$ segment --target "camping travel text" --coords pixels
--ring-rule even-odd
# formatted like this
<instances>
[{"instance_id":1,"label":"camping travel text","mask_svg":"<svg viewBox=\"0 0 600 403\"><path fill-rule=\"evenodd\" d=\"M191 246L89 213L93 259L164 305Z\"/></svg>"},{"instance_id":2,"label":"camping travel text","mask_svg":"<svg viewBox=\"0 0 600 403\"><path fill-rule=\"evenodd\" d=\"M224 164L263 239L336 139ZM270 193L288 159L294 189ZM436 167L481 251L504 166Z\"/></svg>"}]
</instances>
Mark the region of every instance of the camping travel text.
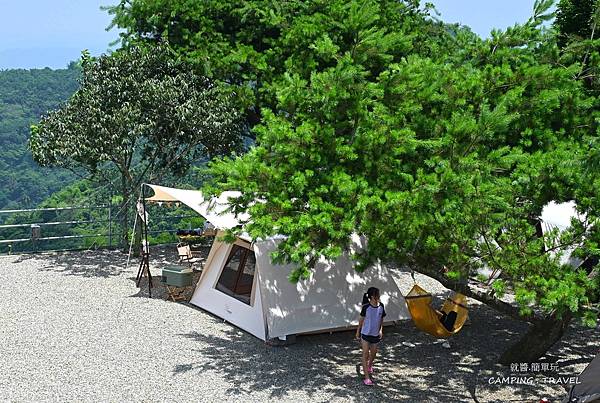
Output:
<instances>
[{"instance_id":1,"label":"camping travel text","mask_svg":"<svg viewBox=\"0 0 600 403\"><path fill-rule=\"evenodd\" d=\"M488 384L493 385L536 385L536 379L533 377L523 377L511 376L509 377L490 377L488 380ZM578 377L544 377L537 380L537 383L556 385L573 385L581 383Z\"/></svg>"}]
</instances>

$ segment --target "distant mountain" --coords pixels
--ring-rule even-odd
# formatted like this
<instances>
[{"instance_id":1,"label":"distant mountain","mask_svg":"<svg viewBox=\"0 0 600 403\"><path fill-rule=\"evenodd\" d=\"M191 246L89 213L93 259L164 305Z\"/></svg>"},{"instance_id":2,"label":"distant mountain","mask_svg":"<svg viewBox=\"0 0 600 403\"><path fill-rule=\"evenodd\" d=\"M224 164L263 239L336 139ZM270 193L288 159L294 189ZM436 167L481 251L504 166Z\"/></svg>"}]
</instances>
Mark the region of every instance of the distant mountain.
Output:
<instances>
[{"instance_id":1,"label":"distant mountain","mask_svg":"<svg viewBox=\"0 0 600 403\"><path fill-rule=\"evenodd\" d=\"M28 48L0 49L0 70L21 68L22 69L42 69L46 67L53 69L65 69L71 60L77 60L81 55L82 48L76 47L45 47ZM110 51L106 46L98 45L92 46L87 49L91 55L96 56Z\"/></svg>"},{"instance_id":2,"label":"distant mountain","mask_svg":"<svg viewBox=\"0 0 600 403\"><path fill-rule=\"evenodd\" d=\"M67 100L78 88L79 69L72 62L67 69L53 70L49 69L17 70L0 70L0 209L33 207L56 191L75 181L75 176L66 170L58 169L41 169L33 160L27 147L30 125L38 122L41 116Z\"/></svg>"}]
</instances>

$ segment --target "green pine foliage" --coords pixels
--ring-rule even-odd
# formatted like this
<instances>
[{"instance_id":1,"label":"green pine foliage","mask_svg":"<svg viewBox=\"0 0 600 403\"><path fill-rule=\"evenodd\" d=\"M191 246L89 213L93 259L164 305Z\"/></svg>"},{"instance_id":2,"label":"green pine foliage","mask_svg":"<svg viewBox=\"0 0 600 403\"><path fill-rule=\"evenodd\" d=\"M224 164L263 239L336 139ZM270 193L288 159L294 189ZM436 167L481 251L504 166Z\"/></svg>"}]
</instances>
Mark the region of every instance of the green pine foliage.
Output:
<instances>
[{"instance_id":1,"label":"green pine foliage","mask_svg":"<svg viewBox=\"0 0 600 403\"><path fill-rule=\"evenodd\" d=\"M454 49L453 35L462 36L467 29L459 29L430 21L426 24L421 20L430 12L419 8L418 1L391 1L387 0L364 2L298 1L236 0L223 2L218 0L199 1L171 0L121 0L119 4L107 8L114 16L113 25L122 29L120 36L124 46L132 46L137 43L166 41L184 58L194 64L197 71L216 81L236 88L238 105L245 111L248 124L252 126L261 121L263 107L277 109L278 95L274 84L284 85L287 74L292 75L298 70L308 72L336 65L336 56L350 49L356 39L363 44L353 48L354 54L369 60L373 67L380 70L393 58L399 58L415 48L421 53L434 55L442 50L450 52ZM355 38L356 28L366 23L389 27L389 36L375 30L364 32L365 37ZM439 42L428 41L428 36L449 33L441 36ZM377 50L381 45L389 54L382 58ZM383 12L372 13L374 8Z\"/></svg>"},{"instance_id":2,"label":"green pine foliage","mask_svg":"<svg viewBox=\"0 0 600 403\"><path fill-rule=\"evenodd\" d=\"M558 7L554 24L559 33L558 40L560 47L564 47L570 40L576 40L589 39L592 33L594 21L594 15L596 11L597 4L597 0L559 0Z\"/></svg>"},{"instance_id":3,"label":"green pine foliage","mask_svg":"<svg viewBox=\"0 0 600 403\"><path fill-rule=\"evenodd\" d=\"M291 274L292 281L308 278L318 258L333 259L349 247L351 233L357 232L369 238L368 251L356 259L365 264L375 259L410 267L437 278L454 289L464 289L483 266L503 272L501 277L481 299L493 305L506 291L514 294L524 318L539 310L549 314L571 313L589 319L598 308L598 277L593 269L576 269L560 263L559 256L574 246L582 256L597 254L600 209L598 173L598 100L589 81L595 70L581 68L599 61L595 43L560 53L555 33L542 25L553 18L550 0L537 0L530 21L494 33L484 41L467 29L432 20L428 6L421 7L419 1L257 1L207 2L126 0L111 9L126 45L167 39L179 53L216 81L236 85L256 138L256 146L243 156L223 159L212 164L213 191L243 190L234 209L249 210L253 218L246 228L255 238L284 233L286 237L273 257L276 261L297 263L298 269ZM537 237L534 225L544 205L551 201L574 200L586 218L563 233Z\"/></svg>"}]
</instances>

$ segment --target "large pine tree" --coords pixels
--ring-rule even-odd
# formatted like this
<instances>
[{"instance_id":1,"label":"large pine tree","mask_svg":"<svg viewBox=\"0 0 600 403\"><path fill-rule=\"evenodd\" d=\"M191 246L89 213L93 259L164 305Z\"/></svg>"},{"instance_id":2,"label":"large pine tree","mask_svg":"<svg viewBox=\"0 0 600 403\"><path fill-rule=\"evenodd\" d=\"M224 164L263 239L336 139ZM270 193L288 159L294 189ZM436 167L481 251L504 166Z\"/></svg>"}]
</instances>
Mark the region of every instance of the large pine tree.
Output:
<instances>
[{"instance_id":1,"label":"large pine tree","mask_svg":"<svg viewBox=\"0 0 600 403\"><path fill-rule=\"evenodd\" d=\"M369 238L368 251L356 259L364 263L374 259L413 268L506 314L533 323L526 336L501 358L501 362L535 361L561 336L573 316L594 324L597 318L599 277L594 266L575 268L561 263L560 254L574 248L584 257L599 251L600 184L590 156L596 155L598 103L594 94L586 90L577 58L562 59L553 34L541 27L550 19L551 0L536 1L534 15L527 23L492 33L492 38L483 41L468 30L433 21L417 1L281 1L207 2L124 0L112 9L126 43L169 38L183 55L217 80L237 85L255 119L256 146L244 156L216 161L211 168L216 191L235 189L244 191L235 207L251 212L252 220L245 228L254 237L285 234L274 260L297 264L291 280L307 279L319 257L334 258L347 248L353 231ZM567 231L539 237L534 228L544 204L574 200L585 219L574 223ZM503 273L487 285L475 280L482 267ZM597 52L591 52L589 60L597 60Z\"/></svg>"}]
</instances>

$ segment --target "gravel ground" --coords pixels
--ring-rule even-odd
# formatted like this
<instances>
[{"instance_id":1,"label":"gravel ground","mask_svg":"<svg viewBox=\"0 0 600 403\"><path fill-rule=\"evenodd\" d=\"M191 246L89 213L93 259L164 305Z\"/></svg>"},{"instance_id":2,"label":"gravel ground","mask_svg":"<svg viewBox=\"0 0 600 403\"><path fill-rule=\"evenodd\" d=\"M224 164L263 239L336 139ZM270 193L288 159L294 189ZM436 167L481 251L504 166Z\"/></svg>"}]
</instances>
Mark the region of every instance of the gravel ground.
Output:
<instances>
[{"instance_id":1,"label":"gravel ground","mask_svg":"<svg viewBox=\"0 0 600 403\"><path fill-rule=\"evenodd\" d=\"M450 340L451 348L447 349L428 335L419 332L407 321L388 329L376 368L376 387L365 387L354 371L359 359L359 349L350 332L297 337L297 344L285 347L270 347L254 337L191 305L166 301L157 287L151 299L133 283L138 262L125 271L125 257L118 252L96 251L41 255L1 256L0 262L0 400L15 401L265 401L275 399L282 401L343 401L478 402L538 401L543 395L557 401L565 395L563 387L543 384L540 372L535 376L534 385L490 385L489 378L511 375L510 369L495 364L500 353L526 328L524 324L506 318L480 304L473 304L468 323L460 333ZM599 329L573 328L545 359L550 363L558 362L559 371L551 375L575 376L592 359L600 344ZM418 275L418 283L443 298L448 291L434 280ZM156 250L153 262L155 274L163 262L176 259L174 254ZM396 280L405 294L413 283L407 272L396 272Z\"/></svg>"}]
</instances>

